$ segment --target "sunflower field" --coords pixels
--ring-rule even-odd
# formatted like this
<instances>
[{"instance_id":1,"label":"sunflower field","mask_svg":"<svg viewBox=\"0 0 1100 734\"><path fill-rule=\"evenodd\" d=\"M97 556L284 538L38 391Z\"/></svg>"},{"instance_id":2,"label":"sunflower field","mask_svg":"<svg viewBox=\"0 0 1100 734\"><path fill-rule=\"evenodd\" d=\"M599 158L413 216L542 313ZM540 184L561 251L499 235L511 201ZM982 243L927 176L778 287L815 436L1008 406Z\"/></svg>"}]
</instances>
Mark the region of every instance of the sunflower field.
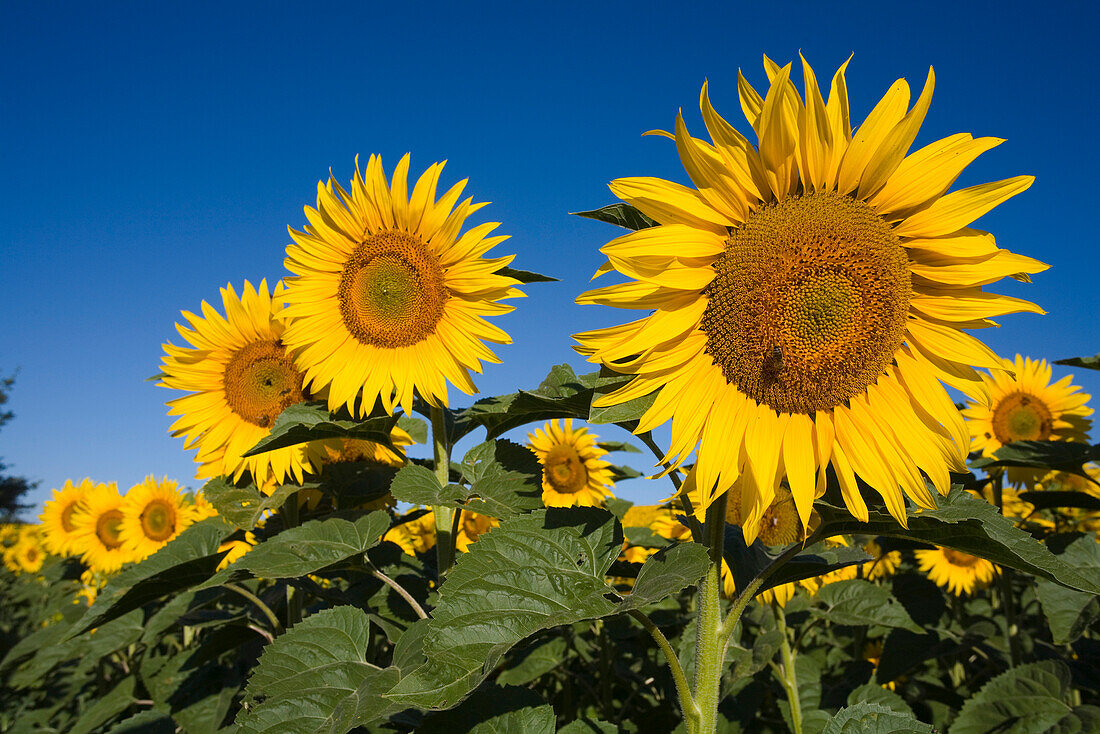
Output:
<instances>
[{"instance_id":1,"label":"sunflower field","mask_svg":"<svg viewBox=\"0 0 1100 734\"><path fill-rule=\"evenodd\" d=\"M1047 264L1001 248L974 220L1031 186L1029 175L951 190L964 168L1003 140L958 133L911 151L933 95L932 70L917 96L899 79L860 124L850 120L845 62L825 85L808 63L780 65L765 57L768 88L738 85L745 123L729 123L700 91L705 137L695 137L678 114L669 133L692 187L646 176L613 181L617 202L579 215L620 228L602 250L601 281L576 302L631 311L573 337L591 372L550 364L545 380L504 395L480 397L472 378L511 337L491 322L552 278L513 267L495 223L466 223L483 205L466 196L466 180L440 193L441 162L411 178L409 155L390 172L372 155L349 182L321 181L304 223L291 228L282 281L225 285L218 299L181 314L178 343L165 343L157 383L167 389L170 430L195 457L199 491L153 475L133 487L77 476L55 491L33 520L0 528L0 731L88 733L616 732L856 734L1100 732L1100 445L1091 444L1090 397L1041 358L997 355L973 334L1005 314L1044 311L1033 303L987 290L1006 277L1026 283ZM615 484L643 479L663 488L660 504L633 504ZM1058 363L1100 370L1100 355Z\"/></svg>"}]
</instances>

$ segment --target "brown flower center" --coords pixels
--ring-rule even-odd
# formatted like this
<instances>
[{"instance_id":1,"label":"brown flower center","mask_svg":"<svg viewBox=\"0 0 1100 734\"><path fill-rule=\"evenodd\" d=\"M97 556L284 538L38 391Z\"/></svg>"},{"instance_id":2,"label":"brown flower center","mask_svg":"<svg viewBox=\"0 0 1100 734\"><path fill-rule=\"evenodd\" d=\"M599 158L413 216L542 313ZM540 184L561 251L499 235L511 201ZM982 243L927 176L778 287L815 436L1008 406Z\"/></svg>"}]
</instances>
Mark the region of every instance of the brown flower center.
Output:
<instances>
[{"instance_id":1,"label":"brown flower center","mask_svg":"<svg viewBox=\"0 0 1100 734\"><path fill-rule=\"evenodd\" d=\"M263 340L250 343L238 351L228 362L223 375L226 398L230 408L242 419L262 428L271 428L277 416L288 406L303 401L302 375L298 372L283 346L276 340Z\"/></svg>"},{"instance_id":2,"label":"brown flower center","mask_svg":"<svg viewBox=\"0 0 1100 734\"><path fill-rule=\"evenodd\" d=\"M982 561L979 557L951 549L944 548L942 551L947 562L954 566L964 568L970 568Z\"/></svg>"},{"instance_id":3,"label":"brown flower center","mask_svg":"<svg viewBox=\"0 0 1100 734\"><path fill-rule=\"evenodd\" d=\"M123 515L121 511L117 509L112 509L100 514L96 521L96 534L101 543L109 550L113 550L118 548L122 545L120 537L120 530L122 525Z\"/></svg>"},{"instance_id":4,"label":"brown flower center","mask_svg":"<svg viewBox=\"0 0 1100 734\"><path fill-rule=\"evenodd\" d=\"M63 528L66 533L71 533L74 528L72 521L72 516L78 503L78 500L73 500L64 506L60 514L60 522Z\"/></svg>"},{"instance_id":5,"label":"brown flower center","mask_svg":"<svg viewBox=\"0 0 1100 734\"><path fill-rule=\"evenodd\" d=\"M155 499L148 502L140 516L142 530L146 537L157 542L167 541L175 532L177 520L176 508L171 504L163 500Z\"/></svg>"},{"instance_id":6,"label":"brown flower center","mask_svg":"<svg viewBox=\"0 0 1100 734\"><path fill-rule=\"evenodd\" d=\"M403 231L387 230L372 235L353 252L345 265L340 278L338 297L343 322L351 334L362 343L384 348L395 348L416 344L432 334L441 318L449 294L443 282L443 271L438 259L419 238Z\"/></svg>"},{"instance_id":7,"label":"brown flower center","mask_svg":"<svg viewBox=\"0 0 1100 734\"><path fill-rule=\"evenodd\" d=\"M995 436L1000 443L1006 444L1016 441L1048 440L1053 432L1053 418L1052 411L1043 401L1031 394L1021 391L1017 391L1006 396L999 401L993 410L992 423Z\"/></svg>"},{"instance_id":8,"label":"brown flower center","mask_svg":"<svg viewBox=\"0 0 1100 734\"><path fill-rule=\"evenodd\" d=\"M887 223L866 203L828 191L787 199L756 212L742 226L732 229L724 253L715 263L716 276L704 292L709 301L700 326L707 335L707 350L726 378L748 396L781 412L809 414L841 405L879 378L902 343L912 288L907 254Z\"/></svg>"},{"instance_id":9,"label":"brown flower center","mask_svg":"<svg viewBox=\"0 0 1100 734\"><path fill-rule=\"evenodd\" d=\"M559 445L551 448L544 460L544 476L547 483L557 492L567 494L575 493L587 487L588 476L584 463L575 448L570 445Z\"/></svg>"}]
</instances>

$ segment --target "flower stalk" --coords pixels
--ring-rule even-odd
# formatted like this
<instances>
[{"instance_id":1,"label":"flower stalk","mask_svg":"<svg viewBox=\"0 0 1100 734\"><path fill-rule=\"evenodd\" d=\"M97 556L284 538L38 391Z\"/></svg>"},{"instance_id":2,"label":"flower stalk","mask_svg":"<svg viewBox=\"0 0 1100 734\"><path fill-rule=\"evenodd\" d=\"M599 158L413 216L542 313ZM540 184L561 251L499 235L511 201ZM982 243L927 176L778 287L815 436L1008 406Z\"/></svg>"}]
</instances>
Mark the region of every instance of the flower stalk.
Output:
<instances>
[{"instance_id":1,"label":"flower stalk","mask_svg":"<svg viewBox=\"0 0 1100 734\"><path fill-rule=\"evenodd\" d=\"M452 508L438 505L432 507L436 525L437 542L436 546L438 573L441 579L454 563L455 551L455 535L453 527L455 523L455 514ZM446 487L449 482L449 469L450 465L449 452L450 448L447 437L444 408L432 405L430 409L434 455L434 469L436 477L441 487Z\"/></svg>"}]
</instances>

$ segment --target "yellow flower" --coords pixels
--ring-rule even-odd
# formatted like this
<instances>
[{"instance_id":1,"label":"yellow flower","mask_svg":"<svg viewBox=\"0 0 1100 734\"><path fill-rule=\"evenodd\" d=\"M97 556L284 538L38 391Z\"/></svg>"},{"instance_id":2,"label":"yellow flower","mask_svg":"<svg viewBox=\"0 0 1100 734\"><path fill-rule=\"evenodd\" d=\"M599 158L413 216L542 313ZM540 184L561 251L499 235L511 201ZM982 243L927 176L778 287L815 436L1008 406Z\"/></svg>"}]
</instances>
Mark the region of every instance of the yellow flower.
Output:
<instances>
[{"instance_id":1,"label":"yellow flower","mask_svg":"<svg viewBox=\"0 0 1100 734\"><path fill-rule=\"evenodd\" d=\"M950 549L937 547L933 550L917 550L915 553L919 568L927 574L929 578L939 586L944 587L957 596L972 594L976 588L982 588L993 580L995 568L990 561L965 553Z\"/></svg>"},{"instance_id":2,"label":"yellow flower","mask_svg":"<svg viewBox=\"0 0 1100 734\"><path fill-rule=\"evenodd\" d=\"M597 436L588 433L587 428L573 428L571 419L566 419L563 424L556 421L547 422L543 428L528 434L528 446L536 455L543 468L543 502L548 507L589 506L601 506L606 497L613 496L611 490L614 485L609 463L600 458L608 453L596 444Z\"/></svg>"},{"instance_id":3,"label":"yellow flower","mask_svg":"<svg viewBox=\"0 0 1100 734\"><path fill-rule=\"evenodd\" d=\"M349 193L332 179L318 185L317 208L305 208L309 223L303 231L289 230L295 243L287 247L286 267L295 275L287 279L285 316L291 320L284 336L314 393L326 390L331 411L343 406L364 416L371 412L378 398L391 415L396 404L410 414L414 390L431 405L447 405L447 379L468 395L477 392L468 370L481 371L481 362L500 362L483 342L511 343L508 335L482 318L512 311L499 300L524 295L514 287L519 281L496 273L511 262L512 256L486 259L481 256L507 237L487 236L498 224L486 223L459 234L467 217L483 205L473 204L470 198L456 205L466 182L460 182L436 200L436 190L443 164L433 164L408 193L408 154L398 163L391 185L385 177L380 158L371 155L364 175L357 164Z\"/></svg>"},{"instance_id":4,"label":"yellow flower","mask_svg":"<svg viewBox=\"0 0 1100 734\"><path fill-rule=\"evenodd\" d=\"M393 527L384 534L383 540L392 542L400 546L405 553L412 556L426 552L436 545L436 529L434 513L429 511L415 518L401 523Z\"/></svg>"},{"instance_id":5,"label":"yellow flower","mask_svg":"<svg viewBox=\"0 0 1100 734\"><path fill-rule=\"evenodd\" d=\"M129 550L135 560L143 559L159 550L192 523L194 516L177 487L177 483L165 477L159 480L151 475L129 490L122 504L123 517L119 533L124 546Z\"/></svg>"},{"instance_id":6,"label":"yellow flower","mask_svg":"<svg viewBox=\"0 0 1100 734\"><path fill-rule=\"evenodd\" d=\"M459 552L467 552L471 544L477 541L480 536L499 526L499 520L470 511L462 510L458 533L455 539L455 546Z\"/></svg>"},{"instance_id":7,"label":"yellow flower","mask_svg":"<svg viewBox=\"0 0 1100 734\"><path fill-rule=\"evenodd\" d=\"M974 367L1004 369L999 357L962 329L991 325L988 317L1015 311L1042 311L1029 302L983 292L982 285L1046 269L1042 263L998 249L991 234L968 228L975 219L1032 184L1028 175L945 193L965 166L1001 140L956 134L907 155L931 100L933 74L911 110L909 84L898 79L854 134L849 119L845 65L836 73L826 102L808 63L802 62L806 93L801 97L790 80L791 69L764 58L771 86L762 97L742 78L741 103L760 143L753 145L713 110L704 84L699 107L713 143L691 137L679 116L672 137L695 189L651 177L613 181L611 191L659 224L613 240L601 250L609 259L597 274L616 270L631 281L588 291L577 302L651 311L648 316L627 324L578 334L579 350L591 360L634 379L592 404L606 407L651 394L656 398L635 429L639 434L671 420L672 443L665 459L676 468L694 454L704 508L743 476L742 517L747 541L753 540L782 479L786 478L804 528L831 466L850 512L864 521L869 513L857 487L857 476L879 493L893 517L906 523L905 496L923 507L935 506L926 478L943 494L950 490L949 470L963 471L969 442L964 423L941 381L979 400L987 391Z\"/></svg>"},{"instance_id":8,"label":"yellow flower","mask_svg":"<svg viewBox=\"0 0 1100 734\"><path fill-rule=\"evenodd\" d=\"M865 644L862 651L862 658L873 665L873 674L877 672L884 647L882 640L875 640ZM880 685L881 687L890 690L895 690L896 686L896 681L892 681Z\"/></svg>"},{"instance_id":9,"label":"yellow flower","mask_svg":"<svg viewBox=\"0 0 1100 734\"><path fill-rule=\"evenodd\" d=\"M312 444L289 446L246 458L241 456L269 434L276 418L287 406L304 401L302 378L281 339L285 324L274 314L282 293L281 282L272 297L264 280L256 290L247 280L239 298L230 284L221 290L225 317L204 301L201 316L182 312L190 328L177 325L179 333L192 347L177 347L168 342L164 346L161 386L188 391L189 395L169 401L169 415L180 416L172 426L173 435L185 435L185 449L198 448L196 459L200 464L197 479L226 475L237 481L247 470L259 488L273 487L291 477L299 483L318 461Z\"/></svg>"},{"instance_id":10,"label":"yellow flower","mask_svg":"<svg viewBox=\"0 0 1100 734\"><path fill-rule=\"evenodd\" d=\"M215 507L208 501L203 493L199 490L195 495L192 503L188 504L186 509L190 514L190 523L196 523L208 518L217 516L218 513Z\"/></svg>"},{"instance_id":11,"label":"yellow flower","mask_svg":"<svg viewBox=\"0 0 1100 734\"><path fill-rule=\"evenodd\" d=\"M767 546L785 546L798 541L804 537L801 522L794 504L792 493L782 485L777 488L774 497L761 518L757 537ZM730 489L726 510L726 523L742 526L741 506L743 481L738 480Z\"/></svg>"},{"instance_id":12,"label":"yellow flower","mask_svg":"<svg viewBox=\"0 0 1100 734\"><path fill-rule=\"evenodd\" d=\"M61 490L53 489L53 498L44 504L40 518L42 525L44 547L50 552L62 556L74 555L77 550L72 519L84 496L94 486L90 478L85 478L78 486L67 479Z\"/></svg>"},{"instance_id":13,"label":"yellow flower","mask_svg":"<svg viewBox=\"0 0 1100 734\"><path fill-rule=\"evenodd\" d=\"M761 603L766 604L773 604L784 608L797 591L797 587L795 583L791 582L774 587L758 594L755 599ZM727 592L727 596L731 596L731 593ZM725 570L725 563L723 563L723 569Z\"/></svg>"},{"instance_id":14,"label":"yellow flower","mask_svg":"<svg viewBox=\"0 0 1100 734\"><path fill-rule=\"evenodd\" d=\"M243 556L257 544L256 536L250 531L247 531L242 540L229 540L222 543L219 547L218 552L228 552L217 565L217 570L221 570L227 567Z\"/></svg>"},{"instance_id":15,"label":"yellow flower","mask_svg":"<svg viewBox=\"0 0 1100 734\"><path fill-rule=\"evenodd\" d=\"M83 504L72 517L77 543L76 547L82 553L81 559L92 572L108 574L118 571L124 563L134 560L133 552L123 544L121 533L124 518L123 499L118 493L115 483L106 484L100 483L92 487L85 496Z\"/></svg>"},{"instance_id":16,"label":"yellow flower","mask_svg":"<svg viewBox=\"0 0 1100 734\"><path fill-rule=\"evenodd\" d=\"M1086 405L1091 396L1078 392L1080 387L1072 384L1072 374L1051 385L1052 370L1045 360L1037 361L1017 355L1014 363L1005 359L1004 368L1015 371L1015 375L1001 371L982 376L991 398L991 404L971 403L962 414L967 417L973 449L990 458L1002 446L1017 441L1050 440L1085 442L1092 423L1088 418L1094 411ZM1010 483L1032 487L1041 475L1037 470L1019 467L1008 467L1007 476Z\"/></svg>"},{"instance_id":17,"label":"yellow flower","mask_svg":"<svg viewBox=\"0 0 1100 734\"><path fill-rule=\"evenodd\" d=\"M872 539L864 545L864 550L874 559L862 565L862 574L864 578L871 580L888 577L894 574L901 562L901 553L897 551L884 552L880 545Z\"/></svg>"},{"instance_id":18,"label":"yellow flower","mask_svg":"<svg viewBox=\"0 0 1100 734\"><path fill-rule=\"evenodd\" d=\"M28 529L21 533L19 540L12 546L4 550L4 564L12 571L18 573L36 573L41 569L47 554L41 543L41 539L37 526L24 526Z\"/></svg>"}]
</instances>

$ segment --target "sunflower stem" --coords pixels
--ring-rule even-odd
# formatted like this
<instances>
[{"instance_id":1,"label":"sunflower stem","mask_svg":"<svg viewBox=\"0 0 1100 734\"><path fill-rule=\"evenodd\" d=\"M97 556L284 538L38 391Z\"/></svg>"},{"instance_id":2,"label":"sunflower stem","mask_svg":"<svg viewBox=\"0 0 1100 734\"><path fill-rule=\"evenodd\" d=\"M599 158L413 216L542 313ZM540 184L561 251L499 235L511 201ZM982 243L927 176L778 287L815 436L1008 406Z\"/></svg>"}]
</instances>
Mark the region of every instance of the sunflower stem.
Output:
<instances>
[{"instance_id":1,"label":"sunflower stem","mask_svg":"<svg viewBox=\"0 0 1100 734\"><path fill-rule=\"evenodd\" d=\"M243 587L232 583L223 583L223 587L236 593L253 603L264 615L270 622L275 635L281 634L283 630L283 626L280 622L276 614L255 594Z\"/></svg>"},{"instance_id":2,"label":"sunflower stem","mask_svg":"<svg viewBox=\"0 0 1100 734\"><path fill-rule=\"evenodd\" d=\"M454 562L455 552L454 513L453 508L433 505L432 510L435 518L437 539L437 557L438 575L441 580ZM432 405L430 410L434 451L434 469L436 477L441 487L446 487L449 482L449 472L450 462L444 408Z\"/></svg>"},{"instance_id":3,"label":"sunflower stem","mask_svg":"<svg viewBox=\"0 0 1100 734\"><path fill-rule=\"evenodd\" d=\"M288 583L286 587L287 617L285 628L289 629L301 621L302 617L302 592ZM283 504L282 511L285 530L300 525L299 516L298 495L296 491Z\"/></svg>"},{"instance_id":4,"label":"sunflower stem","mask_svg":"<svg viewBox=\"0 0 1100 734\"><path fill-rule=\"evenodd\" d=\"M783 609L777 604L772 604L778 628L781 634L781 651L783 662L781 669L782 674L781 681L788 694L788 702L790 709L792 727L794 734L802 734L802 718L795 664L795 657L791 647Z\"/></svg>"},{"instance_id":5,"label":"sunflower stem","mask_svg":"<svg viewBox=\"0 0 1100 734\"><path fill-rule=\"evenodd\" d=\"M1020 664L1021 653L1017 636L1018 628L1012 586L1011 569L1004 567L997 569L998 589L1005 614L1005 629L1006 647L1008 648L1010 668L1014 668ZM999 472L991 478L994 502L1003 516L1004 515L1003 486L1003 473Z\"/></svg>"},{"instance_id":6,"label":"sunflower stem","mask_svg":"<svg viewBox=\"0 0 1100 734\"><path fill-rule=\"evenodd\" d=\"M631 610L627 613L640 622L661 649L667 661L675 683L683 715L688 723L688 729L693 732L698 725L699 715L699 710L694 700L685 674L677 656L667 638L650 618L639 610Z\"/></svg>"},{"instance_id":7,"label":"sunflower stem","mask_svg":"<svg viewBox=\"0 0 1100 734\"><path fill-rule=\"evenodd\" d=\"M727 637L723 637L723 623L721 611L721 573L724 543L727 494L724 493L707 508L704 533L711 562L699 588L697 614L697 637L694 697L699 713L695 734L714 734L717 727L717 711L720 698L720 686L724 664Z\"/></svg>"}]
</instances>

